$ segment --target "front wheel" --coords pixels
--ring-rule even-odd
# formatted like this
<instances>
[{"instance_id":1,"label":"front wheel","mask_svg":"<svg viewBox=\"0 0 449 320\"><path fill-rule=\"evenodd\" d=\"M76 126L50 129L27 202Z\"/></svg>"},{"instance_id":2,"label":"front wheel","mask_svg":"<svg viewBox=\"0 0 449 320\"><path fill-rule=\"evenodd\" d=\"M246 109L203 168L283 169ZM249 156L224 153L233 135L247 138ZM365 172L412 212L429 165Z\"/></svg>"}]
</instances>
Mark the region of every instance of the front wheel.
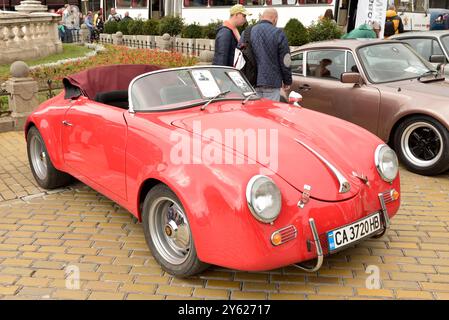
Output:
<instances>
[{"instance_id":1,"label":"front wheel","mask_svg":"<svg viewBox=\"0 0 449 320\"><path fill-rule=\"evenodd\" d=\"M32 173L39 186L46 189L52 189L67 185L72 181L72 177L69 175L56 169L51 161L44 141L37 128L33 126L29 130L27 136L27 149L28 157Z\"/></svg>"},{"instance_id":2,"label":"front wheel","mask_svg":"<svg viewBox=\"0 0 449 320\"><path fill-rule=\"evenodd\" d=\"M150 190L145 199L143 207L142 219L146 241L153 255L164 270L173 275L180 277L188 277L200 273L209 266L199 260L195 248L192 235L187 216L181 203L175 194L165 184L159 184Z\"/></svg>"},{"instance_id":3,"label":"front wheel","mask_svg":"<svg viewBox=\"0 0 449 320\"><path fill-rule=\"evenodd\" d=\"M400 159L409 170L416 173L424 175L437 175L449 169L449 133L446 128L433 118L426 116L414 116L407 119L400 124L395 132L394 141L394 145Z\"/></svg>"}]
</instances>

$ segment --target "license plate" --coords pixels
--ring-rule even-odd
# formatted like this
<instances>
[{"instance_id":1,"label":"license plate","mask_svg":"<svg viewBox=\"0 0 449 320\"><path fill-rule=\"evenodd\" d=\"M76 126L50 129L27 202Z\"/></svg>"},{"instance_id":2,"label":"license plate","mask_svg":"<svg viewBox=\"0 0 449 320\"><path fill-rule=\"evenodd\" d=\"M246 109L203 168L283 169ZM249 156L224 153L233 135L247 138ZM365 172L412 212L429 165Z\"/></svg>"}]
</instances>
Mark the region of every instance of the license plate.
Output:
<instances>
[{"instance_id":1,"label":"license plate","mask_svg":"<svg viewBox=\"0 0 449 320\"><path fill-rule=\"evenodd\" d=\"M328 232L327 235L329 246L329 250L332 251L336 250L351 243L355 242L370 235L374 233L382 228L380 216L379 212L362 219L344 227L339 228Z\"/></svg>"}]
</instances>

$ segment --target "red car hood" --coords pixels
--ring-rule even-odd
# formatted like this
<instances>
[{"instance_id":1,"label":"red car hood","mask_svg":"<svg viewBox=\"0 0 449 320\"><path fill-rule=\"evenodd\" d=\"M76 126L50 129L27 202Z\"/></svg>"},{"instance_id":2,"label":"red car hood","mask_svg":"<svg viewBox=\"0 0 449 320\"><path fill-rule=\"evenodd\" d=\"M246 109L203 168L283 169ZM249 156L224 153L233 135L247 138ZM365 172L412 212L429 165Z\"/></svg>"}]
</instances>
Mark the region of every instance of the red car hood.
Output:
<instances>
[{"instance_id":1,"label":"red car hood","mask_svg":"<svg viewBox=\"0 0 449 320\"><path fill-rule=\"evenodd\" d=\"M220 131L222 137L226 136L226 130L251 130L266 129L265 135L268 141L270 128L277 130L278 140L277 167L263 163L257 159L252 159L263 165L268 167L298 190L303 191L305 185L311 185L311 198L327 201L339 201L353 197L360 191L361 181L353 175L353 171L366 174L372 173L374 166L374 150L382 141L367 131L345 121L306 109L293 107L280 103L267 103L267 99L254 102L249 102L244 108L238 103L218 103L209 105L207 109L196 115L173 121L171 125L193 132L196 125L201 124L201 132L210 129ZM335 174L312 151L297 141L297 139L318 153L342 173L351 186L350 191L343 193L339 193L340 185ZM223 144L236 150L235 146L231 146L225 140L221 141L211 138L217 142ZM252 158L246 151L245 156Z\"/></svg>"}]
</instances>

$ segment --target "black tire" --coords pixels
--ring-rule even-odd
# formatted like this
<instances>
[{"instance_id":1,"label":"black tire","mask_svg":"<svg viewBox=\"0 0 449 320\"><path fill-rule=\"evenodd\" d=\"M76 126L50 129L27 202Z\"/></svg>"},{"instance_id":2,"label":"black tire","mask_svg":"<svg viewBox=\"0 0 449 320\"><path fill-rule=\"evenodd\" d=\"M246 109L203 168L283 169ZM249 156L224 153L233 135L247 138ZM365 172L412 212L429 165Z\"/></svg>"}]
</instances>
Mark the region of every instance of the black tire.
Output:
<instances>
[{"instance_id":1,"label":"black tire","mask_svg":"<svg viewBox=\"0 0 449 320\"><path fill-rule=\"evenodd\" d=\"M37 128L33 126L29 130L27 136L27 148L28 158L32 173L39 186L46 189L52 189L64 186L72 182L72 177L66 173L58 170L53 166L44 141ZM40 157L36 158L36 152L42 154ZM40 151L36 151L39 147Z\"/></svg>"},{"instance_id":2,"label":"black tire","mask_svg":"<svg viewBox=\"0 0 449 320\"><path fill-rule=\"evenodd\" d=\"M177 277L188 277L200 273L209 267L209 265L200 261L198 258L185 211L181 203L175 193L163 184L158 184L149 191L144 200L142 215L142 220L146 242L154 257L165 271ZM172 208L173 218L176 214L176 224L181 221L187 223L181 223L176 227L180 227L177 232L182 231L181 228L189 233L189 239L185 245L185 253L181 253L174 248L173 243L177 244L177 233L172 239L168 233L175 235L170 226L167 234L167 227L170 223L164 223L164 217L160 217L161 213L169 215ZM181 210L174 213L176 209ZM174 220L170 218L170 222Z\"/></svg>"},{"instance_id":3,"label":"black tire","mask_svg":"<svg viewBox=\"0 0 449 320\"><path fill-rule=\"evenodd\" d=\"M449 131L440 123L436 120L428 116L418 115L406 119L399 125L394 135L394 147L402 163L411 171L418 174L431 176L439 174L449 169Z\"/></svg>"}]
</instances>

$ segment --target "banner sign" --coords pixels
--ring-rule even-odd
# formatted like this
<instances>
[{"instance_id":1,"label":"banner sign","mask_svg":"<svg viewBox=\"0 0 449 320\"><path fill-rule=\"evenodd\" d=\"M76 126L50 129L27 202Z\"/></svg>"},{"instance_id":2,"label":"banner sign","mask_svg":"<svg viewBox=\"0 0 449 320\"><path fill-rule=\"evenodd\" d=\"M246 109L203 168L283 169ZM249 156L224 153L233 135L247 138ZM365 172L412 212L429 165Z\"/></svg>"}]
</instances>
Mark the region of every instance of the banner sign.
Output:
<instances>
[{"instance_id":1,"label":"banner sign","mask_svg":"<svg viewBox=\"0 0 449 320\"><path fill-rule=\"evenodd\" d=\"M356 18L356 28L363 24L370 24L375 21L379 23L381 27L381 32L380 30L379 38L383 39L385 21L386 17L386 13L388 2L388 0L364 0L362 1L358 1L358 4Z\"/></svg>"}]
</instances>

